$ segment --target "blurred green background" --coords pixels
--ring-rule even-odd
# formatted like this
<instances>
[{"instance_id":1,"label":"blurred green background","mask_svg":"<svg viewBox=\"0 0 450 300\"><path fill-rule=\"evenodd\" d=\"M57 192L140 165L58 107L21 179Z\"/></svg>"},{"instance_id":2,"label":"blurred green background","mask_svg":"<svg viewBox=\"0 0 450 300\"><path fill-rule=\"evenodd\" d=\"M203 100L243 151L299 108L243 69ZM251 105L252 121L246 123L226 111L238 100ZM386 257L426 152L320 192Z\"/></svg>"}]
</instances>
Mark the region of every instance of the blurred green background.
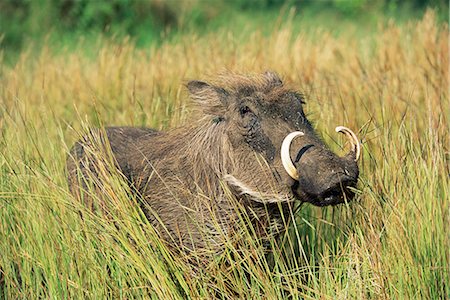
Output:
<instances>
[{"instance_id":1,"label":"blurred green background","mask_svg":"<svg viewBox=\"0 0 450 300\"><path fill-rule=\"evenodd\" d=\"M13 63L24 48L39 50L44 45L50 45L54 48L68 48L82 38L93 44L100 38L124 39L127 35L137 47L146 47L188 33L203 34L224 27L235 33L247 28L257 27L264 32L271 32L276 25L282 22L284 18L290 18L295 20L294 24L306 30L319 24L323 28L328 28L338 33L341 28L348 29L348 23L356 24L359 31L366 29L376 30L377 25L390 19L401 22L416 18L420 18L428 7L435 9L441 22L448 21L448 2L444 0L350 0L316 1L294 0L120 0L0 0L0 45L5 63Z\"/></svg>"}]
</instances>

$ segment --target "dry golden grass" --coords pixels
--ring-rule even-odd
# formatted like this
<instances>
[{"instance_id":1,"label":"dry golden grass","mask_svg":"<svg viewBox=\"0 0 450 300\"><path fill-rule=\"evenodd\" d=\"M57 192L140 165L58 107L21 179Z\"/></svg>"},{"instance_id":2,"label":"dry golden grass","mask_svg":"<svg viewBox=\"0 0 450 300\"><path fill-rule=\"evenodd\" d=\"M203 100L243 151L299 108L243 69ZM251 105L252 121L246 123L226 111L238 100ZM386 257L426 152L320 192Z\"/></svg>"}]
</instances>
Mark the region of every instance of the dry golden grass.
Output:
<instances>
[{"instance_id":1,"label":"dry golden grass","mask_svg":"<svg viewBox=\"0 0 450 300\"><path fill-rule=\"evenodd\" d=\"M101 42L95 57L87 57L83 51L88 44L56 56L49 47L36 57L25 51L13 68L2 65L0 72L0 254L0 295L14 298L143 297L149 292L152 297L165 299L182 297L205 298L218 294L227 299L234 296L226 293L231 285L239 297L272 299L290 294L294 297L333 299L444 298L450 295L449 256L449 169L448 165L449 143L449 33L447 24L437 24L433 12L429 11L421 21L399 26L392 24L380 27L372 34L359 40L345 34L335 37L319 28L315 34L295 33L290 23L284 24L267 37L256 31L244 39L223 31L200 37L191 35L150 50L138 50L127 39L121 43ZM92 217L93 225L80 220L65 183L64 164L68 149L84 126L113 125L147 126L162 129L183 124L189 112L189 102L182 84L189 79L205 79L227 70L242 73L261 72L268 69L275 70L307 96L306 111L327 143L338 152L333 127L343 124L358 131L364 146L359 200L347 206L327 209L304 207L297 218L299 240L305 252L295 270L281 264L274 273L253 265L254 280L239 272L223 271L219 265L201 278L189 274L162 250L143 250L145 255L133 252L129 244L122 255L116 255L117 248L108 236L108 223ZM145 248L147 235L135 236ZM122 236L122 245L127 245L126 237Z\"/></svg>"}]
</instances>

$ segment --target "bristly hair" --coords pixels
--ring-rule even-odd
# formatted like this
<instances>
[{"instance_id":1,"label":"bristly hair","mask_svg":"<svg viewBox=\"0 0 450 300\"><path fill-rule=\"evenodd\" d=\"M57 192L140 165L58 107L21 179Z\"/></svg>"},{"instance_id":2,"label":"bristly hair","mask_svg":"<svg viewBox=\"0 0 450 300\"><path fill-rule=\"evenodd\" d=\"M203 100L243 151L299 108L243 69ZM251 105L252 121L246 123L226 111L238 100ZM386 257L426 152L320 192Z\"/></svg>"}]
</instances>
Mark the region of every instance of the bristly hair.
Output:
<instances>
[{"instance_id":1,"label":"bristly hair","mask_svg":"<svg viewBox=\"0 0 450 300\"><path fill-rule=\"evenodd\" d=\"M276 96L288 92L292 92L292 90L285 86L282 80L275 72L268 71L262 74L243 75L241 74L228 72L220 74L212 83L226 90L226 91L240 95L249 93L260 92L267 95L267 101L277 97L270 97L270 95Z\"/></svg>"},{"instance_id":2,"label":"bristly hair","mask_svg":"<svg viewBox=\"0 0 450 300\"><path fill-rule=\"evenodd\" d=\"M266 101L275 101L287 93L296 93L303 101L303 96L291 88L285 85L277 74L268 70L263 74L244 75L236 73L228 72L220 74L208 83L200 81L190 81L187 85L193 104L193 110L208 116L214 116L216 121L220 121L220 117L224 114L230 103L226 103L230 95L236 95L238 98L250 96L255 93L261 93ZM194 114L194 119L198 116Z\"/></svg>"}]
</instances>

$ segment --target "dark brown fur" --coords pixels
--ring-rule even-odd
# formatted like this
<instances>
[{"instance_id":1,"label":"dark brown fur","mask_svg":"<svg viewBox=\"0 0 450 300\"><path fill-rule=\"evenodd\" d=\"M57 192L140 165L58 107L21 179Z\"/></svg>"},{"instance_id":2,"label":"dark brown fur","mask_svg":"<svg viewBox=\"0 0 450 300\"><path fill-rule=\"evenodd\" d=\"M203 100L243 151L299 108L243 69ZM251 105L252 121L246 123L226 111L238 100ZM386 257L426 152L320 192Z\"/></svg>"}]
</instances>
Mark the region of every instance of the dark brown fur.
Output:
<instances>
[{"instance_id":1,"label":"dark brown fur","mask_svg":"<svg viewBox=\"0 0 450 300\"><path fill-rule=\"evenodd\" d=\"M87 137L78 142L72 150L67 163L70 191L92 208L96 206L88 195L82 196L91 184L102 194L101 181L93 182L99 175L97 154L104 152L110 147L112 159L131 187L140 196L142 210L164 239L170 243L189 251L209 248L220 250L223 245L223 239L231 236L239 218L236 208L240 207L248 211L258 236L262 238L276 235L284 229L283 217L287 217L295 200L314 202L312 192L288 176L281 163L280 154L281 143L286 135L295 130L305 131L305 137L293 143L291 157L295 158L297 151L307 145L315 145L314 149L308 150L297 166L307 168L313 161L315 167L325 172L329 169L352 171L352 185L356 184L357 170L350 158L339 158L329 151L316 136L302 109L303 99L299 94L284 86L276 74L269 72L262 75L250 77L235 75L222 76L212 84L192 80L187 86L196 108L195 118L184 126L165 132L158 132L151 129L124 127L110 127L105 129L106 136L96 143ZM306 184L329 189L331 175L325 174L314 179L315 174L308 177L315 182ZM318 202L318 205L335 204ZM101 136L100 131L93 135Z\"/></svg>"}]
</instances>

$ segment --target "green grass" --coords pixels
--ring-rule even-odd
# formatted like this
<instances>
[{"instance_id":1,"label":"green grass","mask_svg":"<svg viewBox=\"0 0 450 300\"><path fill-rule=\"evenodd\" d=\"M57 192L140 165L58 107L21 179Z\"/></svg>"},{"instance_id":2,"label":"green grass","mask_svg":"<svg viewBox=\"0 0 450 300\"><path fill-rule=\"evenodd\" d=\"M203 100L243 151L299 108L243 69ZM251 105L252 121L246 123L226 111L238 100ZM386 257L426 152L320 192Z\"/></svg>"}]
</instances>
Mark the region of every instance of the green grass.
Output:
<instances>
[{"instance_id":1,"label":"green grass","mask_svg":"<svg viewBox=\"0 0 450 300\"><path fill-rule=\"evenodd\" d=\"M199 36L184 35L148 50L136 48L129 40L114 43L105 38L93 46L80 43L74 49L60 51L46 46L34 56L32 49L22 51L15 65L1 64L0 78L0 298L152 298L156 299L211 298L217 296L224 299L270 299L291 297L295 299L438 299L450 296L448 227L449 223L448 111L448 26L437 21L433 12L428 12L422 20L382 25L365 36L334 32L322 27L310 31L299 29L297 20L283 21L272 33L250 28L245 36L222 29ZM340 153L343 140L334 141L333 127L342 124L359 131L364 147L358 196L354 202L336 207L320 208L303 205L297 214L284 244L273 243L274 257L266 257L252 235L251 228L242 232L242 243L249 250L240 252L231 245L204 270L197 270L165 247L127 193L127 188L119 176L106 177L111 214L108 219L88 211L68 193L64 166L69 147L88 128L104 124L146 126L162 129L178 126L186 122L190 111L189 100L181 85L188 79L209 77L225 69L245 73L274 69L306 95L308 115L331 148ZM92 54L85 55L88 46Z\"/></svg>"},{"instance_id":2,"label":"green grass","mask_svg":"<svg viewBox=\"0 0 450 300\"><path fill-rule=\"evenodd\" d=\"M317 29L325 30L334 36L347 35L360 38L378 31L381 24L392 22L402 24L422 18L428 5L435 8L437 22L448 22L448 4L440 0L417 0L410 2L376 1L302 1L241 1L218 0L213 2L198 0L186 1L170 0L161 2L157 0L139 1L140 0L81 1L68 5L71 1L43 0L39 3L22 1L14 5L14 1L0 3L0 44L6 65L15 65L22 51L27 50L34 56L39 56L41 50L50 44L54 53L61 53L70 49L82 49L85 55L94 56L93 49L97 49L104 39L118 43L127 37L139 49L159 46L170 41L176 43L188 35L203 36L216 31L228 32L242 40L247 39L253 32L257 31L266 36L280 26L291 21L295 33L301 32L313 35L317 34ZM67 3L67 10L61 9ZM80 41L86 46L80 48Z\"/></svg>"}]
</instances>

